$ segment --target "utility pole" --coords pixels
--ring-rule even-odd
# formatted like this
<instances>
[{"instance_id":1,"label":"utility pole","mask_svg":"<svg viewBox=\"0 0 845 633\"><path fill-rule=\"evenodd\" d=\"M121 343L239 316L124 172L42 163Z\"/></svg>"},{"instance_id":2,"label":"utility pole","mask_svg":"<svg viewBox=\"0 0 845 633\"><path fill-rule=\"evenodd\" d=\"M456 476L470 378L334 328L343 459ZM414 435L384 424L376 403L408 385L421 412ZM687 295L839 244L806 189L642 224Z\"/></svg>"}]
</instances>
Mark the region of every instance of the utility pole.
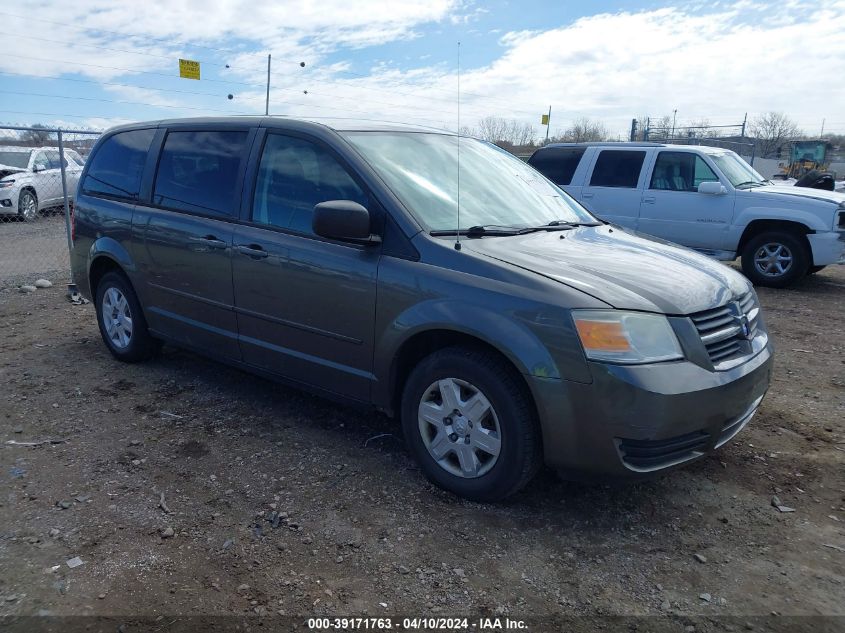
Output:
<instances>
[{"instance_id":1,"label":"utility pole","mask_svg":"<svg viewBox=\"0 0 845 633\"><path fill-rule=\"evenodd\" d=\"M551 117L551 106L550 104L547 120L547 129L545 143L548 144L549 138L550 125Z\"/></svg>"},{"instance_id":2,"label":"utility pole","mask_svg":"<svg viewBox=\"0 0 845 633\"><path fill-rule=\"evenodd\" d=\"M649 140L650 124L650 117L647 117L646 121L646 125L644 130L643 133L643 141L646 142Z\"/></svg>"},{"instance_id":3,"label":"utility pole","mask_svg":"<svg viewBox=\"0 0 845 633\"><path fill-rule=\"evenodd\" d=\"M823 136L825 123L825 118L823 118L821 128L820 134L820 138L824 137Z\"/></svg>"},{"instance_id":4,"label":"utility pole","mask_svg":"<svg viewBox=\"0 0 845 633\"><path fill-rule=\"evenodd\" d=\"M747 111L744 116L744 119L742 124L741 133L741 137L743 138L745 137L747 118Z\"/></svg>"},{"instance_id":5,"label":"utility pole","mask_svg":"<svg viewBox=\"0 0 845 633\"><path fill-rule=\"evenodd\" d=\"M676 123L676 119L677 109L673 109L673 117L672 130L670 136L670 138L674 138L674 135Z\"/></svg>"},{"instance_id":6,"label":"utility pole","mask_svg":"<svg viewBox=\"0 0 845 633\"><path fill-rule=\"evenodd\" d=\"M271 56L272 55L268 54L267 67L267 81L266 96L265 111L265 115L269 115L269 107L270 85L271 61Z\"/></svg>"}]
</instances>

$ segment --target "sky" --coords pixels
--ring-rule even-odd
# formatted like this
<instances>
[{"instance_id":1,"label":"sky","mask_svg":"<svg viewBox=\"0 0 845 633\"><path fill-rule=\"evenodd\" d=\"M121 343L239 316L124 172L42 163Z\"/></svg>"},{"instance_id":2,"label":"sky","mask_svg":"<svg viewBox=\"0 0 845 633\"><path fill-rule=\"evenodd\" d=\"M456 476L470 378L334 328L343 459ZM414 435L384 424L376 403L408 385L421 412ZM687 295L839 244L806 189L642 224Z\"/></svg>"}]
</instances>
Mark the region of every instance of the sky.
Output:
<instances>
[{"instance_id":1,"label":"sky","mask_svg":"<svg viewBox=\"0 0 845 633\"><path fill-rule=\"evenodd\" d=\"M602 121L614 136L625 137L633 117L675 115L678 127L705 119L715 125L734 125L768 111L786 112L808 134L845 132L845 0L760 2L595 0L590 2L522 0L312 0L261 2L242 0L77 0L66 2L35 1L0 5L4 34L0 41L0 123L100 129L124 122L191 116L264 113L268 53L272 55L269 113L318 119L369 119L444 128L475 127L481 117L494 116L532 124L539 138L547 132L539 118L551 108L550 134L555 135L581 117ZM179 78L178 58L200 61L201 80Z\"/></svg>"}]
</instances>

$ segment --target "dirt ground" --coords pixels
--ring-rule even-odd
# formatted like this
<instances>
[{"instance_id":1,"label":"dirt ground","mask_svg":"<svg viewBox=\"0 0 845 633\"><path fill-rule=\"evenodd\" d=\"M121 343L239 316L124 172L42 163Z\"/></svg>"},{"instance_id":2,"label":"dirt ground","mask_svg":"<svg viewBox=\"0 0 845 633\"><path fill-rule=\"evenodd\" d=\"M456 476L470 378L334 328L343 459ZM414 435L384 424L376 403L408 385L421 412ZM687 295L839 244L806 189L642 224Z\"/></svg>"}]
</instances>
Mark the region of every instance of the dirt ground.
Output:
<instances>
[{"instance_id":1,"label":"dirt ground","mask_svg":"<svg viewBox=\"0 0 845 633\"><path fill-rule=\"evenodd\" d=\"M93 308L66 303L61 285L26 296L10 288L0 290L0 463L0 615L175 615L190 614L277 615L540 616L671 615L702 631L702 616L845 616L845 340L845 266L811 276L795 289L759 291L776 352L775 380L755 420L730 444L713 456L649 482L614 486L568 483L545 471L525 492L498 506L464 502L429 485L407 455L395 424L382 416L350 410L167 346L160 358L144 364L124 365L111 358L98 335ZM781 512L771 504L774 495L794 512ZM33 447L9 442L62 441Z\"/></svg>"}]
</instances>

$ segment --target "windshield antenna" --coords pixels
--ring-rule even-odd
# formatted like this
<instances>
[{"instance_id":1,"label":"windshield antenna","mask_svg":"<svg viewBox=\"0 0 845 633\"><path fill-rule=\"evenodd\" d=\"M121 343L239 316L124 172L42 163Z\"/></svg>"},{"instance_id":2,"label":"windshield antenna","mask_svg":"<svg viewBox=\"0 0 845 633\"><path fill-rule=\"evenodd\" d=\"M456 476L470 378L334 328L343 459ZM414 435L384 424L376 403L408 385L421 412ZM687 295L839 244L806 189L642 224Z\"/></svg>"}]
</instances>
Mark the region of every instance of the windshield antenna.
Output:
<instances>
[{"instance_id":1,"label":"windshield antenna","mask_svg":"<svg viewBox=\"0 0 845 633\"><path fill-rule=\"evenodd\" d=\"M457 213L456 240L454 248L459 251L461 250L460 235L460 181L461 167L460 163L461 155L461 114L460 77L461 73L460 40L457 44L457 114L458 123L457 138Z\"/></svg>"}]
</instances>

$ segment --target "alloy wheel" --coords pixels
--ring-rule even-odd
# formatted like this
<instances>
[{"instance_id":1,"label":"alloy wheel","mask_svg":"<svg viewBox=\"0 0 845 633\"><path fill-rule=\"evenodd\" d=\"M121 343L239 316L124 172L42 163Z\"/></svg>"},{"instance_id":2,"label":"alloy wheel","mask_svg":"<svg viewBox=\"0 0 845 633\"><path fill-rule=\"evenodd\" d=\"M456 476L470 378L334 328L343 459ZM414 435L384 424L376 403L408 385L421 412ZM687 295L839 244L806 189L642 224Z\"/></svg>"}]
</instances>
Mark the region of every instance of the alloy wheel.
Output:
<instances>
[{"instance_id":1,"label":"alloy wheel","mask_svg":"<svg viewBox=\"0 0 845 633\"><path fill-rule=\"evenodd\" d=\"M35 219L37 214L37 202L34 196L28 192L24 192L21 196L19 204L20 204L20 212L25 221L31 221Z\"/></svg>"},{"instance_id":2,"label":"alloy wheel","mask_svg":"<svg viewBox=\"0 0 845 633\"><path fill-rule=\"evenodd\" d=\"M778 277L787 273L793 265L793 255L789 248L783 244L773 242L762 245L755 253L754 258L755 267L760 274L770 277Z\"/></svg>"}]
</instances>

